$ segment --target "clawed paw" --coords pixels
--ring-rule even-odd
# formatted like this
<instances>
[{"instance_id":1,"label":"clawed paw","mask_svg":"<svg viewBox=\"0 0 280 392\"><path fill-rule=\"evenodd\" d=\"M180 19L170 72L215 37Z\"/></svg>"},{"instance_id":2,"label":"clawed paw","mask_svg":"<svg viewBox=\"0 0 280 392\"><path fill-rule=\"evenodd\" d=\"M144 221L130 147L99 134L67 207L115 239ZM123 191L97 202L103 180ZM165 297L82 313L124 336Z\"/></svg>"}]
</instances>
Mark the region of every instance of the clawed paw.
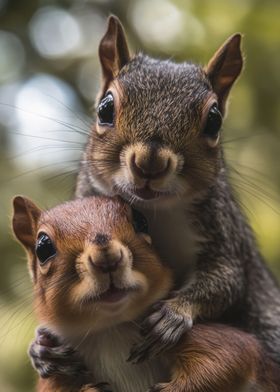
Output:
<instances>
[{"instance_id":1,"label":"clawed paw","mask_svg":"<svg viewBox=\"0 0 280 392\"><path fill-rule=\"evenodd\" d=\"M78 356L74 349L67 345L57 336L45 328L41 327L36 330L36 337L29 347L29 355L34 368L42 378L47 378L56 375L64 375L68 377L77 376L81 377L81 375L87 376L88 372L82 361Z\"/></svg>"},{"instance_id":2,"label":"clawed paw","mask_svg":"<svg viewBox=\"0 0 280 392\"><path fill-rule=\"evenodd\" d=\"M153 308L151 313L144 321L141 328L141 333L145 339L142 342L134 346L131 351L130 356L127 360L134 363L138 363L156 356L165 351L173 347L179 340L184 333L192 328L193 322L191 312L186 311L187 306L182 313L180 308L177 304L176 298L157 303Z\"/></svg>"}]
</instances>

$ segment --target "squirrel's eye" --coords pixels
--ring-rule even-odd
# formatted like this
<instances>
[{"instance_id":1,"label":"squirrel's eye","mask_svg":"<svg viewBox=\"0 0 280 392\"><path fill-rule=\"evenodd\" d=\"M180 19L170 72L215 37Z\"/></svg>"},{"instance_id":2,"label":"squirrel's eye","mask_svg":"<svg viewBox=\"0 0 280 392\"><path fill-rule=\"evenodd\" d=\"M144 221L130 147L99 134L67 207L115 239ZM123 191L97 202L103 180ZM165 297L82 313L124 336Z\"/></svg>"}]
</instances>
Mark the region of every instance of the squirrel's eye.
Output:
<instances>
[{"instance_id":1,"label":"squirrel's eye","mask_svg":"<svg viewBox=\"0 0 280 392\"><path fill-rule=\"evenodd\" d=\"M148 234L148 225L147 220L142 213L137 210L133 208L132 207L133 225L134 229L136 233L143 233Z\"/></svg>"},{"instance_id":2,"label":"squirrel's eye","mask_svg":"<svg viewBox=\"0 0 280 392\"><path fill-rule=\"evenodd\" d=\"M114 117L114 99L112 93L108 92L105 96L100 102L98 108L98 112L97 110L100 125L107 125L111 126L113 125Z\"/></svg>"},{"instance_id":3,"label":"squirrel's eye","mask_svg":"<svg viewBox=\"0 0 280 392\"><path fill-rule=\"evenodd\" d=\"M48 235L42 232L43 233L39 233L38 238L36 244L35 251L41 265L45 263L51 258L56 255L56 250L51 240Z\"/></svg>"},{"instance_id":4,"label":"squirrel's eye","mask_svg":"<svg viewBox=\"0 0 280 392\"><path fill-rule=\"evenodd\" d=\"M210 108L208 115L207 121L205 126L203 132L204 135L212 138L216 138L221 127L222 123L222 116L220 112L216 103Z\"/></svg>"}]
</instances>

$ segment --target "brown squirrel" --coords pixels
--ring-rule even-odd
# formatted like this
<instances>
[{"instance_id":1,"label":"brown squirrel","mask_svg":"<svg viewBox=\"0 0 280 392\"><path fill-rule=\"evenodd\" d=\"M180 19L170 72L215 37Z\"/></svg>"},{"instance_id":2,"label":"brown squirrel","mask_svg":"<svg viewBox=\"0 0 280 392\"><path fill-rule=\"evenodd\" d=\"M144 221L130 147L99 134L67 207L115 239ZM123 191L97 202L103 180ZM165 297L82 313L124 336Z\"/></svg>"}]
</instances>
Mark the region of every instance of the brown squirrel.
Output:
<instances>
[{"instance_id":1,"label":"brown squirrel","mask_svg":"<svg viewBox=\"0 0 280 392\"><path fill-rule=\"evenodd\" d=\"M126 360L132 343L139 338L137 319L153 303L165 297L173 285L172 271L162 263L151 245L148 235L137 231L137 222L133 224L133 215L130 207L120 199L90 197L65 203L46 211L42 211L28 199L19 196L14 199L13 231L27 252L29 269L34 287L34 305L39 321L47 327L38 329L37 339L31 346L33 360L44 358L44 367L37 388L37 392L109 392L108 380L115 392L143 392L150 387L149 391L182 392L222 392L251 391L275 392L280 391L280 369L265 353L258 341L251 335L229 326L214 324L198 324L177 343L174 349L155 359L134 365ZM46 379L49 371L52 375ZM48 364L49 353L51 360Z\"/></svg>"},{"instance_id":2,"label":"brown squirrel","mask_svg":"<svg viewBox=\"0 0 280 392\"><path fill-rule=\"evenodd\" d=\"M100 43L99 54L103 77L101 89L97 100L97 119L92 128L82 162L75 196L80 197L94 194L119 195L141 211L147 218L153 243L162 260L173 268L175 276L174 296L162 303L161 307L147 318L144 323L145 341L139 347L143 357L143 346L147 358L176 343L180 336L199 320L213 320L234 325L255 334L273 358L280 363L280 288L260 255L254 236L229 183L227 166L223 155L221 130L228 96L232 86L240 74L243 64L240 33L233 35L221 46L204 68L192 63L178 64L168 60L156 60L142 54L130 55L124 31L118 19L112 15L108 22L108 28Z\"/></svg>"}]
</instances>

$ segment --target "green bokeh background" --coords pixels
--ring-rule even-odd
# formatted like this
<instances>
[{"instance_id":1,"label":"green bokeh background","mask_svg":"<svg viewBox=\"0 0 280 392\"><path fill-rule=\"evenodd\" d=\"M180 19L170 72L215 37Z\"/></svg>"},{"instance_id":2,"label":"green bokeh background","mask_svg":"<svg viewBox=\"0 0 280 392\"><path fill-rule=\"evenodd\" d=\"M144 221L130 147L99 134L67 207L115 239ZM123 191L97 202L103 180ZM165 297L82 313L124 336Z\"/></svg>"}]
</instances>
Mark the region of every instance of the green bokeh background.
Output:
<instances>
[{"instance_id":1,"label":"green bokeh background","mask_svg":"<svg viewBox=\"0 0 280 392\"><path fill-rule=\"evenodd\" d=\"M246 67L231 95L228 115L224 127L224 144L228 161L232 169L231 177L246 212L256 232L261 249L275 274L280 277L280 86L280 1L240 0L138 0L61 1L41 0L18 1L0 0L0 197L0 249L1 259L0 282L0 392L31 391L35 380L26 352L36 324L32 317L32 294L23 251L13 239L10 228L11 200L15 194L25 194L44 207L49 207L71 197L80 153L92 120L92 107L98 86L99 72L97 53L97 43L105 29L105 19L112 12L120 17L128 33L131 48L162 58L171 57L177 61L191 60L205 64L222 42L233 33L239 30L244 35L243 46L246 59ZM36 109L37 100L27 94L18 100L24 86L39 75L44 75L46 83L39 86L50 99L56 130L46 129L43 134L38 122L39 138L36 138L36 121L46 114ZM63 100L48 89L48 80L55 84L64 83L61 88L71 99ZM32 123L18 124L18 116L35 112ZM57 109L66 109L67 124L63 123ZM22 135L29 132L28 124L35 125L31 136ZM24 110L16 109L18 102L24 103ZM37 150L37 159L33 158L33 149Z\"/></svg>"}]
</instances>

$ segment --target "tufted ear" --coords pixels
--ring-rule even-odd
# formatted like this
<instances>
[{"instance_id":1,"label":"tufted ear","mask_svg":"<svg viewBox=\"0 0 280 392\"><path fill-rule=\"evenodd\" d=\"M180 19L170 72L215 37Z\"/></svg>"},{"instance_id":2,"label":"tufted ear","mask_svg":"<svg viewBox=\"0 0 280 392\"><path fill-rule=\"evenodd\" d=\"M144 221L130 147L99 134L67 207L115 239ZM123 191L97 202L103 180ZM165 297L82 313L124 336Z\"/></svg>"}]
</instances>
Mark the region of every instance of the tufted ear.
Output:
<instances>
[{"instance_id":1,"label":"tufted ear","mask_svg":"<svg viewBox=\"0 0 280 392\"><path fill-rule=\"evenodd\" d=\"M38 221L41 214L41 211L33 202L26 198L21 196L16 196L13 200L14 213L13 214L12 225L14 233L16 237L21 243L25 248L29 254L34 254L34 249L36 238L36 234Z\"/></svg>"},{"instance_id":2,"label":"tufted ear","mask_svg":"<svg viewBox=\"0 0 280 392\"><path fill-rule=\"evenodd\" d=\"M99 47L99 54L100 62L102 67L103 83L103 93L107 89L109 84L117 75L124 65L128 63L130 59L130 55L124 30L120 21L116 16L111 15L108 19L107 31L101 40Z\"/></svg>"},{"instance_id":3,"label":"tufted ear","mask_svg":"<svg viewBox=\"0 0 280 392\"><path fill-rule=\"evenodd\" d=\"M223 115L225 111L225 106L227 97L233 84L241 72L243 64L243 59L240 46L241 40L241 34L237 33L227 39L227 40L218 50L210 60L208 64L205 69L207 75L218 98L219 109Z\"/></svg>"}]
</instances>

